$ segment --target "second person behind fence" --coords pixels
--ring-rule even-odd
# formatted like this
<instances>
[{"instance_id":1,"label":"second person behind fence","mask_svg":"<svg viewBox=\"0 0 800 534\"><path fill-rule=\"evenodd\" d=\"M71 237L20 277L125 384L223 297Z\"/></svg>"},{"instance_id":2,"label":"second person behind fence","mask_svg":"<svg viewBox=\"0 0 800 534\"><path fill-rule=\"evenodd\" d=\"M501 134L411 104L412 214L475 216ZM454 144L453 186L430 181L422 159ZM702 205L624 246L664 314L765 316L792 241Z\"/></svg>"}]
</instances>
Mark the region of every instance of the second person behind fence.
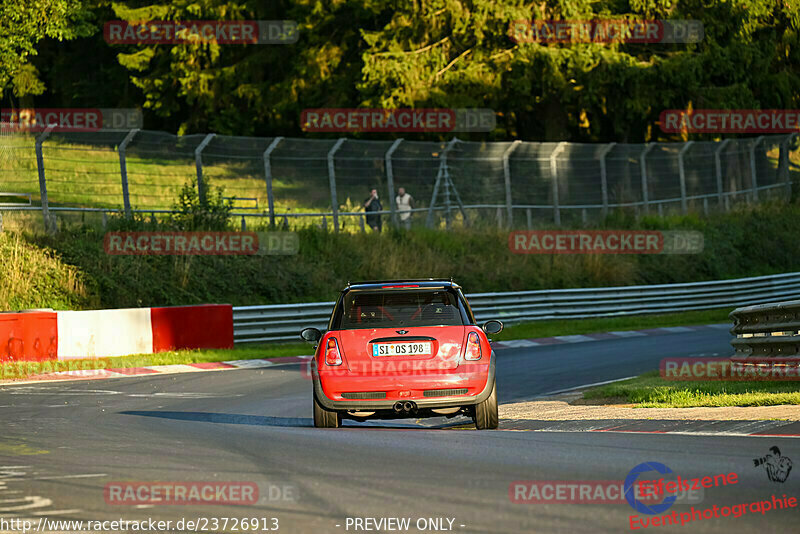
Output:
<instances>
[{"instance_id":1,"label":"second person behind fence","mask_svg":"<svg viewBox=\"0 0 800 534\"><path fill-rule=\"evenodd\" d=\"M400 221L406 230L410 230L411 226L411 218L412 214L411 210L415 207L414 199L411 195L407 193L403 187L399 187L396 199L397 212L398 212Z\"/></svg>"},{"instance_id":2,"label":"second person behind fence","mask_svg":"<svg viewBox=\"0 0 800 534\"><path fill-rule=\"evenodd\" d=\"M370 193L370 196L365 200L364 205L365 211L367 212L366 219L366 224L376 232L380 232L382 223L380 214L369 213L372 212L377 212L382 211L382 206L378 198L377 190L373 188Z\"/></svg>"}]
</instances>

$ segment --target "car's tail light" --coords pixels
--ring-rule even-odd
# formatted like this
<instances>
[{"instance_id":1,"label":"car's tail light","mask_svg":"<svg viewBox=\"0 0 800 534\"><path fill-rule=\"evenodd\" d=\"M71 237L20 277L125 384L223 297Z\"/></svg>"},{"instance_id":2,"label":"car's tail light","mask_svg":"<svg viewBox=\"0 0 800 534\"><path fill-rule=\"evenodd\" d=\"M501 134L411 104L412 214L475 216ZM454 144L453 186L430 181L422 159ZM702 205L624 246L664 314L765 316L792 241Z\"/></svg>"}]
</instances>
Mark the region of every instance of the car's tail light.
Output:
<instances>
[{"instance_id":1,"label":"car's tail light","mask_svg":"<svg viewBox=\"0 0 800 534\"><path fill-rule=\"evenodd\" d=\"M326 345L325 352L325 363L330 366L337 366L342 364L342 358L336 342L335 338L329 338Z\"/></svg>"},{"instance_id":2,"label":"car's tail light","mask_svg":"<svg viewBox=\"0 0 800 534\"><path fill-rule=\"evenodd\" d=\"M467 339L466 349L465 354L465 359L473 361L480 359L482 355L479 336L476 332L469 332Z\"/></svg>"}]
</instances>

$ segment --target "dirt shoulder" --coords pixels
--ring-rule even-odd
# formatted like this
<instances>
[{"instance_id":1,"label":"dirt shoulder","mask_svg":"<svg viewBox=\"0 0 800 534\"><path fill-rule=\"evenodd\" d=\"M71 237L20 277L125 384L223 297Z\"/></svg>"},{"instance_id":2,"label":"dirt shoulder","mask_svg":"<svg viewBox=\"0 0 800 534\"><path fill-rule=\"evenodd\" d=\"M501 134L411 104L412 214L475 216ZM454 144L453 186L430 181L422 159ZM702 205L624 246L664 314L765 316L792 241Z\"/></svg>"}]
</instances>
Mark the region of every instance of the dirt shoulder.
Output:
<instances>
[{"instance_id":1,"label":"dirt shoulder","mask_svg":"<svg viewBox=\"0 0 800 534\"><path fill-rule=\"evenodd\" d=\"M501 419L531 420L588 420L621 419L706 420L765 420L776 419L796 421L800 420L800 406L790 405L748 407L709 407L687 408L634 408L632 404L597 404L584 400L582 390L536 399L531 401L506 404L499 406L499 415Z\"/></svg>"}]
</instances>

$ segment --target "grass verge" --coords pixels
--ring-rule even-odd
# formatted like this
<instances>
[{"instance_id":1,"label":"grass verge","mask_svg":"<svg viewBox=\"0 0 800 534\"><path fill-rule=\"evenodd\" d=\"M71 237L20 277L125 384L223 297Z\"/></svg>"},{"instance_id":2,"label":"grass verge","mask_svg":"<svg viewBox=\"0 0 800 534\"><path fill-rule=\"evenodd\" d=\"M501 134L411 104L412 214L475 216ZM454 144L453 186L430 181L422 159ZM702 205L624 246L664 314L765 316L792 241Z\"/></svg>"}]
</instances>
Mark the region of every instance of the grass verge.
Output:
<instances>
[{"instance_id":1,"label":"grass verge","mask_svg":"<svg viewBox=\"0 0 800 534\"><path fill-rule=\"evenodd\" d=\"M800 386L796 382L758 381L742 381L738 382L720 381L701 381L693 382L665 380L659 375L659 371L652 371L635 378L589 389L584 392L584 399L618 401L624 403L633 403L640 408L665 408L712 407L794 405L800 404Z\"/></svg>"}]
</instances>

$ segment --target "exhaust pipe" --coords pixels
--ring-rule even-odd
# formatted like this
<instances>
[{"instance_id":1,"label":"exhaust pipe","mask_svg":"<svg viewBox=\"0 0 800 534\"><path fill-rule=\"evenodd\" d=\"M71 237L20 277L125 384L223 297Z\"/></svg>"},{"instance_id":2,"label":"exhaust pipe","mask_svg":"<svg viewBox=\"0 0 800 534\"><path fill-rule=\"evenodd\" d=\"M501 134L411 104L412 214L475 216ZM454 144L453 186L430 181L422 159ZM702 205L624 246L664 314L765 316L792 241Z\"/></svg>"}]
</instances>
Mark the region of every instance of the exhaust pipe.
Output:
<instances>
[{"instance_id":1,"label":"exhaust pipe","mask_svg":"<svg viewBox=\"0 0 800 534\"><path fill-rule=\"evenodd\" d=\"M398 401L393 405L393 409L395 413L400 414L403 410L404 412L404 405L402 402Z\"/></svg>"},{"instance_id":2,"label":"exhaust pipe","mask_svg":"<svg viewBox=\"0 0 800 534\"><path fill-rule=\"evenodd\" d=\"M416 406L413 402L409 401L406 401L403 405L403 409L407 412L411 412L412 410L416 410Z\"/></svg>"}]
</instances>

